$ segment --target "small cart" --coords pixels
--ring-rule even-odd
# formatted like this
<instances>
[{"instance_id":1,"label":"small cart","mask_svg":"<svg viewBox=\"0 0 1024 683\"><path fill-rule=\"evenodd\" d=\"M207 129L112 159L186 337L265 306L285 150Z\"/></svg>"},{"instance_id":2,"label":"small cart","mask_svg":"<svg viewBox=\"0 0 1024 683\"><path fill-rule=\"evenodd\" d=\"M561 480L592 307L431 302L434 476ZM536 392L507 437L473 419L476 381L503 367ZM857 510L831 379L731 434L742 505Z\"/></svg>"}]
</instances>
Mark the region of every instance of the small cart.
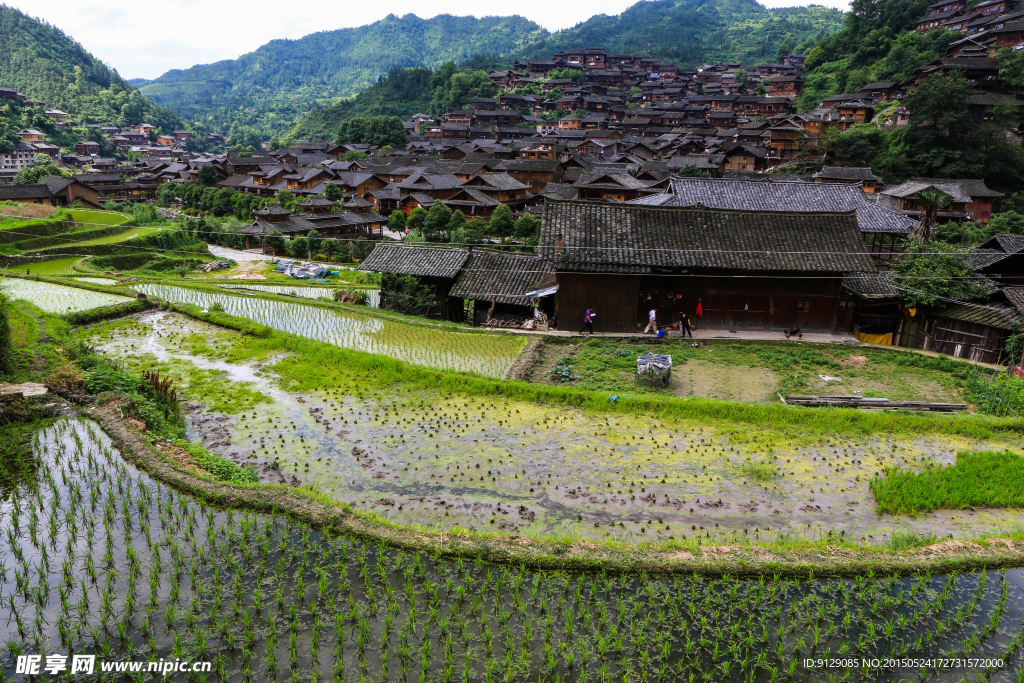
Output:
<instances>
[{"instance_id":1,"label":"small cart","mask_svg":"<svg viewBox=\"0 0 1024 683\"><path fill-rule=\"evenodd\" d=\"M672 355L648 353L637 358L636 367L636 380L638 383L641 377L645 378L649 381L661 381L664 385L668 384L670 378L672 367Z\"/></svg>"}]
</instances>

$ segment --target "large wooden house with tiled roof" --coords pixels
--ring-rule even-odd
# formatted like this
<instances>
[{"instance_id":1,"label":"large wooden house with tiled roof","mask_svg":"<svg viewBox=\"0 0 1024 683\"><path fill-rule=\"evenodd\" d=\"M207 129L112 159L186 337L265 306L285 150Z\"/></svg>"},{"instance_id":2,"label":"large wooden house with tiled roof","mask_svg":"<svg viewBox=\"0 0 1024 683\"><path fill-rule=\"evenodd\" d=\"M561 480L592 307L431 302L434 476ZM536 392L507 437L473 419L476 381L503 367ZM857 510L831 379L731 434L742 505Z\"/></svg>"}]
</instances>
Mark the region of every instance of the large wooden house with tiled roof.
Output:
<instances>
[{"instance_id":1,"label":"large wooden house with tiled roof","mask_svg":"<svg viewBox=\"0 0 1024 683\"><path fill-rule=\"evenodd\" d=\"M692 206L698 204L714 208L780 212L815 212L820 211L843 212L855 209L858 223L868 251L876 261L890 260L903 250L903 241L915 219L875 203L856 185L821 182L777 182L769 180L746 180L691 178L673 178L667 192L639 199L633 203L666 206Z\"/></svg>"},{"instance_id":2,"label":"large wooden house with tiled roof","mask_svg":"<svg viewBox=\"0 0 1024 683\"><path fill-rule=\"evenodd\" d=\"M840 285L845 272L874 272L873 260L866 256L855 209L840 212L748 211L714 209L702 205L683 208L568 201L546 203L540 234L540 256L553 264L557 280L559 316L564 325L582 320L585 309L593 306L598 314L595 327L598 331L636 332L653 307L661 321L674 323L682 311L705 327L726 329L834 331L839 323Z\"/></svg>"},{"instance_id":3,"label":"large wooden house with tiled roof","mask_svg":"<svg viewBox=\"0 0 1024 683\"><path fill-rule=\"evenodd\" d=\"M554 274L551 265L536 255L504 252L492 249L470 248L468 257L450 291L450 295L472 303L471 323L478 326L486 323L488 319L520 319L533 317L534 301L525 295ZM550 316L554 313L553 300L547 298L536 303Z\"/></svg>"},{"instance_id":4,"label":"large wooden house with tiled roof","mask_svg":"<svg viewBox=\"0 0 1024 683\"><path fill-rule=\"evenodd\" d=\"M415 276L421 284L432 289L438 308L427 312L427 317L438 317L443 320L462 321L464 316L462 299L449 296L452 286L470 255L468 249L437 245L406 245L384 241L379 243L359 267L361 271ZM382 306L387 307L386 297L382 302Z\"/></svg>"}]
</instances>

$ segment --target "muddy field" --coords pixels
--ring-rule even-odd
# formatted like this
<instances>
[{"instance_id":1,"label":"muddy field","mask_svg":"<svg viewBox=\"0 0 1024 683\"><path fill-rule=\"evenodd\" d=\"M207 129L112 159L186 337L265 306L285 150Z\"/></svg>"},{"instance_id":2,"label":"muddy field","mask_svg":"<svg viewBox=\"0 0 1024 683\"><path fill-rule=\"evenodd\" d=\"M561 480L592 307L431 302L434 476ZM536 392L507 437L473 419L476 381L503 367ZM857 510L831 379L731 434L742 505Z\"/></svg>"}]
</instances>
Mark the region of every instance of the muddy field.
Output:
<instances>
[{"instance_id":1,"label":"muddy field","mask_svg":"<svg viewBox=\"0 0 1024 683\"><path fill-rule=\"evenodd\" d=\"M227 362L238 335L173 313L157 312L87 330L90 343L136 367L157 367L179 380L189 405L196 438L211 450L255 467L264 481L307 487L404 525L446 529L456 528L633 541L700 537L724 541L737 538L818 537L830 533L882 545L895 531L963 537L1017 526L1017 511L945 511L913 518L877 517L867 482L886 466L919 467L931 462L951 462L959 449L1021 447L1014 443L980 443L953 437L904 438L868 437L853 440L827 435L793 438L774 431L720 423L673 422L616 415L592 415L574 409L503 400L433 394L418 389L347 386L306 394L282 390L274 374L275 357L251 364ZM706 372L690 379L680 372L679 383L706 381Z\"/></svg>"}]
</instances>

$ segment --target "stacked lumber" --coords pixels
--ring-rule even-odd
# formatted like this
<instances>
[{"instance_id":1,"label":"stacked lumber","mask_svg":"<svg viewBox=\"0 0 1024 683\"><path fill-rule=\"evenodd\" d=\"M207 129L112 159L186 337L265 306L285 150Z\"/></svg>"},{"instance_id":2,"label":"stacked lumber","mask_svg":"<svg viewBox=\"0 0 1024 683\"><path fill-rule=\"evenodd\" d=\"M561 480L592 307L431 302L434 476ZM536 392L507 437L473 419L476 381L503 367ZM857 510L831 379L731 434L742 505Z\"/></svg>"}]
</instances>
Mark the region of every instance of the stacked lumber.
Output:
<instances>
[{"instance_id":1,"label":"stacked lumber","mask_svg":"<svg viewBox=\"0 0 1024 683\"><path fill-rule=\"evenodd\" d=\"M934 412L953 412L966 410L968 404L961 404L919 401L892 401L886 398L870 398L854 395L794 396L787 396L783 399L786 404L813 407L844 407L862 409L891 409L912 410Z\"/></svg>"}]
</instances>

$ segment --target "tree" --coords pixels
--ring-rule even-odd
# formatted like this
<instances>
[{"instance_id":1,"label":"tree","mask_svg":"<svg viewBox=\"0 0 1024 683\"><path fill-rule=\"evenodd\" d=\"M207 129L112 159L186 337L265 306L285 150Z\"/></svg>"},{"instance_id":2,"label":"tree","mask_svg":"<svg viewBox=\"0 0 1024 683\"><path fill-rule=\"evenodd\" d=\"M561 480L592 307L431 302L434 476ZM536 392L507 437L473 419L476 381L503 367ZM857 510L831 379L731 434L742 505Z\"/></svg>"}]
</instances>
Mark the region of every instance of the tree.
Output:
<instances>
[{"instance_id":1,"label":"tree","mask_svg":"<svg viewBox=\"0 0 1024 683\"><path fill-rule=\"evenodd\" d=\"M279 205L283 208L290 209L294 209L296 203L293 193L288 190L280 190L276 193L275 197Z\"/></svg>"},{"instance_id":2,"label":"tree","mask_svg":"<svg viewBox=\"0 0 1024 683\"><path fill-rule=\"evenodd\" d=\"M11 182L12 185L28 185L37 183L44 178L51 176L56 176L64 178L68 178L72 177L70 173L63 169L51 163L41 165L28 167L24 167L16 173Z\"/></svg>"},{"instance_id":3,"label":"tree","mask_svg":"<svg viewBox=\"0 0 1024 683\"><path fill-rule=\"evenodd\" d=\"M355 161L366 158L368 156L366 153L356 150L348 150L344 156L344 160L350 162Z\"/></svg>"},{"instance_id":4,"label":"tree","mask_svg":"<svg viewBox=\"0 0 1024 683\"><path fill-rule=\"evenodd\" d=\"M893 280L907 305L912 307L941 305L947 301L967 301L985 296L987 289L983 280L978 277L965 256L970 250L937 241L927 244L917 238L910 238L902 258L891 263L891 269Z\"/></svg>"},{"instance_id":5,"label":"tree","mask_svg":"<svg viewBox=\"0 0 1024 683\"><path fill-rule=\"evenodd\" d=\"M379 147L390 146L394 148L404 148L408 142L408 137L405 131L402 119L396 116L375 116L368 118L357 116L344 121L339 126L336 139L339 144L367 144Z\"/></svg>"},{"instance_id":6,"label":"tree","mask_svg":"<svg viewBox=\"0 0 1024 683\"><path fill-rule=\"evenodd\" d=\"M344 197L344 192L338 184L332 182L328 182L325 187L324 194L325 198L331 201L339 201Z\"/></svg>"},{"instance_id":7,"label":"tree","mask_svg":"<svg viewBox=\"0 0 1024 683\"><path fill-rule=\"evenodd\" d=\"M435 303L433 291L428 287L421 285L418 279L410 275L402 275L390 273L383 273L381 279L381 308L406 314L415 315L425 315Z\"/></svg>"},{"instance_id":8,"label":"tree","mask_svg":"<svg viewBox=\"0 0 1024 683\"><path fill-rule=\"evenodd\" d=\"M735 83L739 85L744 87L748 84L749 80L749 75L747 71L741 67L735 71Z\"/></svg>"},{"instance_id":9,"label":"tree","mask_svg":"<svg viewBox=\"0 0 1024 683\"><path fill-rule=\"evenodd\" d=\"M309 246L308 241L305 237L300 236L292 239L288 244L288 249L292 256L299 259L304 257L308 259Z\"/></svg>"},{"instance_id":10,"label":"tree","mask_svg":"<svg viewBox=\"0 0 1024 683\"><path fill-rule=\"evenodd\" d=\"M264 239L264 246L266 250L270 250L277 255L283 255L286 250L286 244L281 232L277 231L271 231Z\"/></svg>"},{"instance_id":11,"label":"tree","mask_svg":"<svg viewBox=\"0 0 1024 683\"><path fill-rule=\"evenodd\" d=\"M267 149L270 151L275 151L281 148L282 146L280 139L275 135L270 138Z\"/></svg>"},{"instance_id":12,"label":"tree","mask_svg":"<svg viewBox=\"0 0 1024 683\"><path fill-rule=\"evenodd\" d=\"M699 177L704 178L708 177L707 171L700 169L696 164L688 163L681 167L676 174L680 177Z\"/></svg>"},{"instance_id":13,"label":"tree","mask_svg":"<svg viewBox=\"0 0 1024 683\"><path fill-rule=\"evenodd\" d=\"M309 259L313 259L320 252L322 243L324 241L320 234L317 230L313 229L306 235L307 245L307 253Z\"/></svg>"},{"instance_id":14,"label":"tree","mask_svg":"<svg viewBox=\"0 0 1024 683\"><path fill-rule=\"evenodd\" d=\"M407 220L405 214L400 211L396 210L391 212L388 221L388 229L394 232L400 232L405 230Z\"/></svg>"},{"instance_id":15,"label":"tree","mask_svg":"<svg viewBox=\"0 0 1024 683\"><path fill-rule=\"evenodd\" d=\"M992 215L987 227L990 234L1005 234L1024 235L1024 215L1012 210Z\"/></svg>"},{"instance_id":16,"label":"tree","mask_svg":"<svg viewBox=\"0 0 1024 683\"><path fill-rule=\"evenodd\" d=\"M953 197L935 188L926 188L916 193L916 200L923 208L919 222L911 228L910 235L919 239L926 245L930 240L932 231L935 225L938 212L947 208L951 204Z\"/></svg>"},{"instance_id":17,"label":"tree","mask_svg":"<svg viewBox=\"0 0 1024 683\"><path fill-rule=\"evenodd\" d=\"M784 57L792 53L795 45L794 37L790 34L786 34L782 41L779 44L776 55L776 62L783 62Z\"/></svg>"},{"instance_id":18,"label":"tree","mask_svg":"<svg viewBox=\"0 0 1024 683\"><path fill-rule=\"evenodd\" d=\"M973 85L959 72L933 74L905 98L904 102L909 111L909 127L905 135L909 159L919 174L929 177L977 178L984 176L985 164L983 150L977 139L979 131L969 111L967 99L973 92Z\"/></svg>"},{"instance_id":19,"label":"tree","mask_svg":"<svg viewBox=\"0 0 1024 683\"><path fill-rule=\"evenodd\" d=\"M423 226L428 214L427 210L422 207L417 207L412 210L409 216L407 223L407 227L411 229L422 229Z\"/></svg>"},{"instance_id":20,"label":"tree","mask_svg":"<svg viewBox=\"0 0 1024 683\"><path fill-rule=\"evenodd\" d=\"M207 164L200 167L195 180L201 185L206 186L212 186L216 185L218 178L216 170L214 166L210 164Z\"/></svg>"},{"instance_id":21,"label":"tree","mask_svg":"<svg viewBox=\"0 0 1024 683\"><path fill-rule=\"evenodd\" d=\"M501 237L511 236L514 225L514 217L511 209L506 204L500 204L494 211L488 225L488 233L494 236Z\"/></svg>"},{"instance_id":22,"label":"tree","mask_svg":"<svg viewBox=\"0 0 1024 683\"><path fill-rule=\"evenodd\" d=\"M462 228L466 225L467 221L464 213L460 210L455 210L452 214L446 226L449 231Z\"/></svg>"},{"instance_id":23,"label":"tree","mask_svg":"<svg viewBox=\"0 0 1024 683\"><path fill-rule=\"evenodd\" d=\"M429 241L434 242L443 241L444 233L447 229L448 224L452 217L452 212L450 208L441 201L435 201L427 213L427 217L424 221L422 230L425 238Z\"/></svg>"},{"instance_id":24,"label":"tree","mask_svg":"<svg viewBox=\"0 0 1024 683\"><path fill-rule=\"evenodd\" d=\"M517 220L514 225L513 232L517 238L528 238L536 234L539 229L541 222L539 219L528 213Z\"/></svg>"}]
</instances>

